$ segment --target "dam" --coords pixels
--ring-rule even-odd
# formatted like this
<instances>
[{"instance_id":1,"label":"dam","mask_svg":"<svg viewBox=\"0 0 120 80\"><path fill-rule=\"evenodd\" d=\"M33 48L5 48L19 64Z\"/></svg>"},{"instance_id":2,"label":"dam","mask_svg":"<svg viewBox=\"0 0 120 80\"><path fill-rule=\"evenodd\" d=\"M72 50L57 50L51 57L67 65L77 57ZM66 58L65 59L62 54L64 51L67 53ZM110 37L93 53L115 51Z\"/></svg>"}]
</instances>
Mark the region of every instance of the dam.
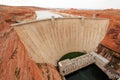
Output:
<instances>
[{"instance_id":1,"label":"dam","mask_svg":"<svg viewBox=\"0 0 120 80\"><path fill-rule=\"evenodd\" d=\"M87 51L88 53L95 50L97 46L103 38L105 35L109 22L109 20L107 19L96 19L84 18L86 19L78 18L54 18L52 19L38 20L26 23L23 23L12 25L18 34L21 40L25 46L29 54L33 60L39 63L44 63L42 62L50 63L56 65L56 62L64 55L69 52L78 51Z\"/></svg>"},{"instance_id":2,"label":"dam","mask_svg":"<svg viewBox=\"0 0 120 80\"><path fill-rule=\"evenodd\" d=\"M88 18L78 17L76 18L73 17L69 18L54 18L41 20L37 20L23 23L13 24L12 27L17 33L20 39L24 45L28 52L30 57L37 63L48 63L52 64L56 66L58 65L58 62L61 57L67 53L74 52L84 52L88 53L84 56L90 56L90 60L87 57L84 61L88 61L87 60L91 62L87 65L85 64L82 68L78 67L70 71L70 69L64 74L65 73L60 72L63 77L67 75L66 74L69 74L75 71L85 67L91 64L97 62L99 62L95 64L102 70L105 71L104 66L109 62L105 61L101 62L101 60L105 60L101 58L103 56L99 56L95 54L97 53L92 54L92 57L91 55L96 49L96 48L104 37L106 33L108 25L109 25L109 21L108 19L94 18ZM65 64L62 68L63 69L67 69L67 67L65 68ZM82 66L82 64L77 65L80 66ZM83 60L81 58L81 61L83 61ZM106 73L108 76L110 75ZM81 57L83 57L82 55Z\"/></svg>"}]
</instances>

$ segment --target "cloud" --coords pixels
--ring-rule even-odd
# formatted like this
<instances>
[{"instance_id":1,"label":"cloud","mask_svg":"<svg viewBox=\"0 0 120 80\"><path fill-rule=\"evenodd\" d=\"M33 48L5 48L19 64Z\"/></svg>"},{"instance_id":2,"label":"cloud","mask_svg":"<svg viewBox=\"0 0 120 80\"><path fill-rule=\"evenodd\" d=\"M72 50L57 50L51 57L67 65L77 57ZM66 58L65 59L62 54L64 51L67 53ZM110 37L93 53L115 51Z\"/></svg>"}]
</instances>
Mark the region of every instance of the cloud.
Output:
<instances>
[{"instance_id":1,"label":"cloud","mask_svg":"<svg viewBox=\"0 0 120 80\"><path fill-rule=\"evenodd\" d=\"M113 8L119 8L120 10L120 4L119 6L120 0L0 0L0 4L3 4L17 6L33 6L46 7L50 7L54 8L52 7L57 8L81 8L94 9L98 9Z\"/></svg>"}]
</instances>

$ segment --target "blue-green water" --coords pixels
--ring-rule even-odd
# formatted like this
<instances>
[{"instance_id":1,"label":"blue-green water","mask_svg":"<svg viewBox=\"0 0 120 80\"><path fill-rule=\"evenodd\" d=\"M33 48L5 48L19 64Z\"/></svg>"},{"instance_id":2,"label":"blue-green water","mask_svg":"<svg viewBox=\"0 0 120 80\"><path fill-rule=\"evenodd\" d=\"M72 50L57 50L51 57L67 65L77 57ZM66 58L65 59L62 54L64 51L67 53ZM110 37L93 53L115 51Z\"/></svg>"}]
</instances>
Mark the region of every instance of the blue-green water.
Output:
<instances>
[{"instance_id":1,"label":"blue-green water","mask_svg":"<svg viewBox=\"0 0 120 80\"><path fill-rule=\"evenodd\" d=\"M71 52L69 53L68 53L61 57L59 60L60 61L67 59L71 59L76 57L81 56L87 53L81 52Z\"/></svg>"},{"instance_id":2,"label":"blue-green water","mask_svg":"<svg viewBox=\"0 0 120 80\"><path fill-rule=\"evenodd\" d=\"M84 68L74 72L64 77L68 80L110 80L106 74L102 71L101 72L101 68L100 70L95 64L91 64L93 65L90 65Z\"/></svg>"}]
</instances>

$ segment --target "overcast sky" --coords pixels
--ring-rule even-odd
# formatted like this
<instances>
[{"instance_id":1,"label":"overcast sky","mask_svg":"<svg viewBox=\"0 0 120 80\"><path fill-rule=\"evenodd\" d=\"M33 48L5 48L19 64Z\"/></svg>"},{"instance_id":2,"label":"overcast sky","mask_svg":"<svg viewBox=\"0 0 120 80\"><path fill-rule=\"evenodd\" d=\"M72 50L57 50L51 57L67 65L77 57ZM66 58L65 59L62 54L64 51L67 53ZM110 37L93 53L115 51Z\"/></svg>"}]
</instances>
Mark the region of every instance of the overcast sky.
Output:
<instances>
[{"instance_id":1,"label":"overcast sky","mask_svg":"<svg viewBox=\"0 0 120 80\"><path fill-rule=\"evenodd\" d=\"M74 8L89 9L104 9L111 8L120 9L120 0L0 0L0 4L10 5L17 6L36 6L41 7L56 8Z\"/></svg>"}]
</instances>

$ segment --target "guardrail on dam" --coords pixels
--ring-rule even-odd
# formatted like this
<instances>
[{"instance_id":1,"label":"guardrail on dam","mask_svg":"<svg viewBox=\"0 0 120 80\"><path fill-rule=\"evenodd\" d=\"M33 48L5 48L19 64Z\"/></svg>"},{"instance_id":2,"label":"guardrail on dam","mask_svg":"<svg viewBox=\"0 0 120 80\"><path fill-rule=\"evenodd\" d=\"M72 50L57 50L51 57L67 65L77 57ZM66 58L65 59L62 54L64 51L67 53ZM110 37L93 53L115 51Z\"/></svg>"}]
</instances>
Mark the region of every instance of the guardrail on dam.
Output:
<instances>
[{"instance_id":1,"label":"guardrail on dam","mask_svg":"<svg viewBox=\"0 0 120 80\"><path fill-rule=\"evenodd\" d=\"M25 46L29 54L32 58L35 61L40 63L44 62L49 63L56 65L57 59L58 61L60 57L69 52L82 51L84 50L88 52L88 53L95 50L96 46L98 45L105 35L109 22L109 20L108 19L84 18L86 19L78 18L57 18L53 19L39 20L26 23L12 25L13 28L15 29L19 36L21 40Z\"/></svg>"}]
</instances>

